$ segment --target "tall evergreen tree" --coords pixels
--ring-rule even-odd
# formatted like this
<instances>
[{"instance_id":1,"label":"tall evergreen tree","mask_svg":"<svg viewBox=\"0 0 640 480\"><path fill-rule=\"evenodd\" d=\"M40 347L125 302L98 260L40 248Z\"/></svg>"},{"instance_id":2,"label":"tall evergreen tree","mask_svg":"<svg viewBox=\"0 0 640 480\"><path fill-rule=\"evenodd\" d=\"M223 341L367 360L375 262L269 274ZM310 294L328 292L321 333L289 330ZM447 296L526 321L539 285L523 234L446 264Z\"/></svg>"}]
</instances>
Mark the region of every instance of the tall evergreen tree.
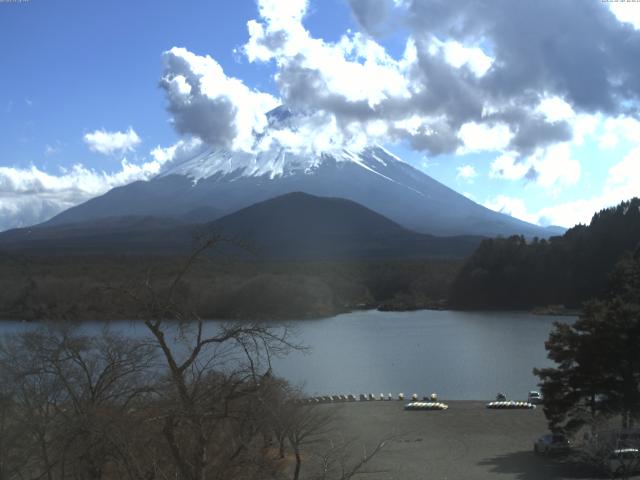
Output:
<instances>
[{"instance_id":1,"label":"tall evergreen tree","mask_svg":"<svg viewBox=\"0 0 640 480\"><path fill-rule=\"evenodd\" d=\"M586 424L594 425L599 417L621 416L622 427L632 426L640 417L640 249L633 255L628 255L618 263L610 278L610 291L604 299L588 302L580 318L573 324L557 323L546 344L549 358L558 365L552 368L534 369L534 373L540 377L544 399L544 409L551 429L573 431Z\"/></svg>"}]
</instances>

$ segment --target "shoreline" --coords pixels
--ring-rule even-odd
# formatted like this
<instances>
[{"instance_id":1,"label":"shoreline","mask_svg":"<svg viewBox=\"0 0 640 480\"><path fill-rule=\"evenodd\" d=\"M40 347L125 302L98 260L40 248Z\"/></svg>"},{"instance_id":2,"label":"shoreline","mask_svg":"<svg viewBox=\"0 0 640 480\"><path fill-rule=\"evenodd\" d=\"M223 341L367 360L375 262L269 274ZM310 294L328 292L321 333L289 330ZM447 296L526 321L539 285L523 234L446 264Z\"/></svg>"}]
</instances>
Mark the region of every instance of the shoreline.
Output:
<instances>
[{"instance_id":1,"label":"shoreline","mask_svg":"<svg viewBox=\"0 0 640 480\"><path fill-rule=\"evenodd\" d=\"M395 309L381 308L381 306L369 305L361 308L337 309L331 312L326 312L315 314L309 314L305 316L281 316L277 317L255 316L216 318L204 318L205 321L272 322L301 322L327 319L347 314L363 312L398 313L404 313L426 311L442 312L446 311L463 313L472 312L503 314L507 313L522 314L529 314L542 317L556 316L561 317L577 317L581 315L581 311L568 309L563 311L536 311L536 309L524 309L520 310L508 309L476 309L472 310L443 307L444 308L419 308ZM4 312L0 312L0 322L18 322L27 323L60 321L60 319L35 318L3 315ZM134 319L116 316L106 318L75 318L69 321L78 322L101 322L120 321L143 322L143 318ZM169 322L174 319L165 319Z\"/></svg>"}]
</instances>

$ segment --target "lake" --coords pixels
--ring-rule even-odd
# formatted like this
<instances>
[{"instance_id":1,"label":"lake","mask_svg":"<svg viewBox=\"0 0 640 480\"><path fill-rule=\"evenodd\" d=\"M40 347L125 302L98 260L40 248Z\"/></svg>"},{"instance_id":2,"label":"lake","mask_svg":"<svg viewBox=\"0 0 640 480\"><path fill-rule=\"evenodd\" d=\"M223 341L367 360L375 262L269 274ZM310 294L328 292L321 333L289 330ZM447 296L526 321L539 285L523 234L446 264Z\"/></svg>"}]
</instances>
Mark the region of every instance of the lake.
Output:
<instances>
[{"instance_id":1,"label":"lake","mask_svg":"<svg viewBox=\"0 0 640 480\"><path fill-rule=\"evenodd\" d=\"M537 379L532 373L532 368L552 365L546 357L544 345L554 321L573 322L573 317L538 316L522 312L464 312L423 310L412 312L394 312L360 311L323 319L294 322L298 341L310 347L309 353L295 352L288 356L274 361L274 372L303 387L308 394L336 394L385 393L426 394L436 391L442 399L492 399L499 390L512 399L524 399L529 390L536 389ZM113 322L116 328L137 336L143 334L144 327L127 322ZM20 331L32 324L5 322L0 325L0 332ZM102 324L92 322L85 325L91 330L98 331Z\"/></svg>"}]
</instances>

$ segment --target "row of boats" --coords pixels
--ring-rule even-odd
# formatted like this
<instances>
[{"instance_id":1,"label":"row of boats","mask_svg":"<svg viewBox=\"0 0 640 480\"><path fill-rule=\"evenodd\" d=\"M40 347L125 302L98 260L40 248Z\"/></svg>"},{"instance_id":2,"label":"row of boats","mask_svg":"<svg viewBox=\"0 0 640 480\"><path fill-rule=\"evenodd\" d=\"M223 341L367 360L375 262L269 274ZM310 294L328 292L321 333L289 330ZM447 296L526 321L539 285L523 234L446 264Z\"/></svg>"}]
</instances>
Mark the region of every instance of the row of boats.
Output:
<instances>
[{"instance_id":1,"label":"row of boats","mask_svg":"<svg viewBox=\"0 0 640 480\"><path fill-rule=\"evenodd\" d=\"M494 409L535 409L536 405L532 403L523 401L496 401L487 403L485 408Z\"/></svg>"},{"instance_id":2,"label":"row of boats","mask_svg":"<svg viewBox=\"0 0 640 480\"><path fill-rule=\"evenodd\" d=\"M405 394L401 393L394 397L393 393L375 395L372 393L367 394L359 394L357 397L351 394L345 395L330 395L305 398L304 403L336 403L345 402L368 401L390 401L394 400L403 401L405 400ZM424 395L423 400L432 402L437 401L437 393L433 393L428 396ZM418 394L413 393L411 397L412 402L418 401L419 397Z\"/></svg>"},{"instance_id":3,"label":"row of boats","mask_svg":"<svg viewBox=\"0 0 640 480\"><path fill-rule=\"evenodd\" d=\"M492 409L536 409L535 405L531 403L522 401L495 401L487 403L485 408ZM405 405L405 410L444 410L448 409L448 405L441 402L422 402L414 401Z\"/></svg>"},{"instance_id":4,"label":"row of boats","mask_svg":"<svg viewBox=\"0 0 640 480\"><path fill-rule=\"evenodd\" d=\"M396 398L390 393L377 395L371 394L361 394L357 397L351 394L345 395L330 395L305 398L302 403L334 403L364 401L390 401L395 399L399 401L404 401L405 397L403 393L398 394ZM448 409L448 405L437 401L438 398L436 392L426 397L426 394L420 402L418 395L414 393L411 397L411 401L405 405L405 410L444 410ZM536 405L530 401L515 401L499 400L487 403L485 408L492 409L535 409Z\"/></svg>"},{"instance_id":5,"label":"row of boats","mask_svg":"<svg viewBox=\"0 0 640 480\"><path fill-rule=\"evenodd\" d=\"M411 402L404 406L404 410L445 410L449 408L447 404L440 402Z\"/></svg>"}]
</instances>

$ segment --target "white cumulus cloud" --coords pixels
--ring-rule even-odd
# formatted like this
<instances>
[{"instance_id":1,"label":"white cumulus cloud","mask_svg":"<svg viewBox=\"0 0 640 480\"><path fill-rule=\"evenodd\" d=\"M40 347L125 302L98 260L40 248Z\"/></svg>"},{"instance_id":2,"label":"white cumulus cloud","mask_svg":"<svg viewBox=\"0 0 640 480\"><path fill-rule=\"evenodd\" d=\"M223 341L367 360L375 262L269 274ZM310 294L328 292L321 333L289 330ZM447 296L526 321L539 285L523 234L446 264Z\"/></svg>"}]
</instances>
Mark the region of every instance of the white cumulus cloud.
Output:
<instances>
[{"instance_id":1,"label":"white cumulus cloud","mask_svg":"<svg viewBox=\"0 0 640 480\"><path fill-rule=\"evenodd\" d=\"M616 1L612 2L607 2L607 4L616 17L621 22L631 24L635 29L640 29L640 4L633 2Z\"/></svg>"},{"instance_id":2,"label":"white cumulus cloud","mask_svg":"<svg viewBox=\"0 0 640 480\"><path fill-rule=\"evenodd\" d=\"M251 151L255 142L255 135L262 133L268 123L266 113L278 105L279 101L271 95L250 89L239 79L227 76L221 66L209 56L199 56L183 48L174 47L163 54L164 70L160 85L165 90L168 106L175 127L179 133L196 136L211 145L239 150Z\"/></svg>"},{"instance_id":3,"label":"white cumulus cloud","mask_svg":"<svg viewBox=\"0 0 640 480\"><path fill-rule=\"evenodd\" d=\"M462 140L463 144L456 153L463 154L472 152L489 151L501 151L508 147L511 140L514 136L507 125L503 124L490 125L473 122L469 122L462 125L458 133L458 137Z\"/></svg>"},{"instance_id":4,"label":"white cumulus cloud","mask_svg":"<svg viewBox=\"0 0 640 480\"><path fill-rule=\"evenodd\" d=\"M554 96L550 97L546 97L542 99L536 108L536 110L544 115L549 122L554 122L573 119L575 117L575 113L571 105L562 98L558 96Z\"/></svg>"},{"instance_id":5,"label":"white cumulus cloud","mask_svg":"<svg viewBox=\"0 0 640 480\"><path fill-rule=\"evenodd\" d=\"M530 170L531 166L524 162L519 162L516 154L512 153L506 153L501 155L492 162L489 175L492 178L498 178L510 180L519 180L524 178Z\"/></svg>"},{"instance_id":6,"label":"white cumulus cloud","mask_svg":"<svg viewBox=\"0 0 640 480\"><path fill-rule=\"evenodd\" d=\"M640 144L640 121L632 117L622 115L617 117L611 117L604 120L603 131L598 138L600 148L612 148L617 146L622 139L636 144Z\"/></svg>"},{"instance_id":7,"label":"white cumulus cloud","mask_svg":"<svg viewBox=\"0 0 640 480\"><path fill-rule=\"evenodd\" d=\"M491 164L489 177L510 180L526 180L546 188L553 188L574 185L579 181L581 174L581 163L573 157L571 145L567 143L561 143L538 149L530 156L523 158L512 152L508 152L495 159Z\"/></svg>"},{"instance_id":8,"label":"white cumulus cloud","mask_svg":"<svg viewBox=\"0 0 640 480\"><path fill-rule=\"evenodd\" d=\"M433 54L438 52L444 55L446 62L458 69L466 66L478 77L484 76L494 63L494 58L490 57L479 46L466 46L458 41L450 40L443 42L434 38L429 50Z\"/></svg>"},{"instance_id":9,"label":"white cumulus cloud","mask_svg":"<svg viewBox=\"0 0 640 480\"><path fill-rule=\"evenodd\" d=\"M588 4L577 18L573 7L550 0L513 4L504 0L489 3L464 0L458 6L437 0L348 0L361 31L346 30L335 42L314 36L305 26L309 0L257 0L258 17L247 22L248 41L235 51L252 63L269 63L273 68L277 94L271 95L252 89L239 79L227 76L215 59L175 47L164 54L165 70L161 80L177 132L196 136L211 145L247 151L271 147L274 141L293 149L358 148L369 143L404 142L431 155L488 151L517 155L518 163L530 162L526 172L550 179L535 169L551 146L572 141L579 145L594 129L599 115L628 111L628 103L639 96L640 89L631 79L637 77L635 57L640 35L616 21L606 6ZM271 126L265 112L281 103L295 114L295 122ZM392 55L378 39L378 33L399 33L406 39L403 53ZM576 164L564 161L560 168L568 173L557 178L571 181L577 174ZM560 30L568 40L548 47L548 39L556 37Z\"/></svg>"},{"instance_id":10,"label":"white cumulus cloud","mask_svg":"<svg viewBox=\"0 0 640 480\"><path fill-rule=\"evenodd\" d=\"M488 200L483 204L489 208L506 213L523 220L542 225L558 225L566 227L571 227L579 223L588 224L595 212L613 206L634 197L640 197L640 146L629 152L624 159L609 168L603 189L595 195L588 197L565 202L556 203L550 206L534 211L529 210L522 199L501 195Z\"/></svg>"},{"instance_id":11,"label":"white cumulus cloud","mask_svg":"<svg viewBox=\"0 0 640 480\"><path fill-rule=\"evenodd\" d=\"M570 144L565 143L550 146L546 149L537 151L528 161L532 169L532 175L536 183L544 187L565 186L575 185L579 181L581 173L581 165L579 161L573 158Z\"/></svg>"},{"instance_id":12,"label":"white cumulus cloud","mask_svg":"<svg viewBox=\"0 0 640 480\"><path fill-rule=\"evenodd\" d=\"M472 181L478 174L475 168L471 165L465 165L457 167L457 177L468 181Z\"/></svg>"},{"instance_id":13,"label":"white cumulus cloud","mask_svg":"<svg viewBox=\"0 0 640 480\"><path fill-rule=\"evenodd\" d=\"M535 224L539 223L539 218L534 214L529 213L523 200L519 198L511 197L504 195L499 195L483 203L484 206L492 210L509 215L522 220Z\"/></svg>"},{"instance_id":14,"label":"white cumulus cloud","mask_svg":"<svg viewBox=\"0 0 640 480\"><path fill-rule=\"evenodd\" d=\"M83 138L85 143L92 151L107 155L118 153L122 153L133 150L142 141L132 127L129 127L127 131L123 132L119 131L114 132L110 132L103 129L98 130L85 134Z\"/></svg>"}]
</instances>

